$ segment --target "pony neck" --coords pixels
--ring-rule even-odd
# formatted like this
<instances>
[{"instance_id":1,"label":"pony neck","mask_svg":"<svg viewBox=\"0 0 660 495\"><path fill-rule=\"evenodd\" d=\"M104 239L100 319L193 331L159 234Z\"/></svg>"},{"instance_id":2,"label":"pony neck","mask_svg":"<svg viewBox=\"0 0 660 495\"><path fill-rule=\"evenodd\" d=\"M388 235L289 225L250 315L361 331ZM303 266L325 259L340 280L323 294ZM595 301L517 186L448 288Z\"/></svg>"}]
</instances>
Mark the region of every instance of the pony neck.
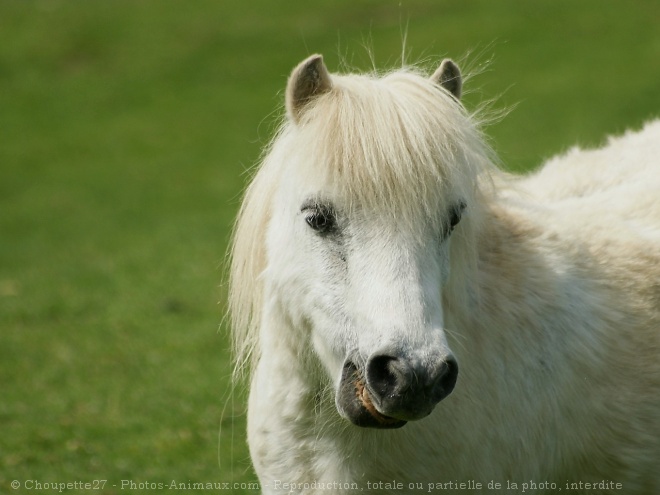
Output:
<instances>
[{"instance_id":1,"label":"pony neck","mask_svg":"<svg viewBox=\"0 0 660 495\"><path fill-rule=\"evenodd\" d=\"M493 347L510 350L536 345L554 337L545 331L557 318L577 323L581 316L569 308L557 309L557 298L562 296L561 289L567 282L563 278L562 271L570 271L570 265L575 262L566 251L568 246L540 242L550 234L538 211L518 201L505 198L494 198L482 212L482 218L470 241L474 247L469 275L450 282L445 292L443 301L446 328L450 343L460 362L470 363L468 368L488 368L498 364L487 360L507 359L504 354L500 355L492 351Z\"/></svg>"}]
</instances>

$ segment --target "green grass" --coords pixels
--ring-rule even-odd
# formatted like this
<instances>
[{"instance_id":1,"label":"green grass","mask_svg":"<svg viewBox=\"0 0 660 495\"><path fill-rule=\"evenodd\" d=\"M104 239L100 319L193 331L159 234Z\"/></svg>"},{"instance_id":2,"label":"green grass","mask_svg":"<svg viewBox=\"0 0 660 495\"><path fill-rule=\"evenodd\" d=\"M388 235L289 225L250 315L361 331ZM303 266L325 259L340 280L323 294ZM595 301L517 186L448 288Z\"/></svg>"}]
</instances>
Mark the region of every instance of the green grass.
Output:
<instances>
[{"instance_id":1,"label":"green grass","mask_svg":"<svg viewBox=\"0 0 660 495\"><path fill-rule=\"evenodd\" d=\"M433 67L442 56L466 57L475 68L491 59L487 71L469 81L468 107L498 95L497 108L514 107L508 117L487 130L507 167L523 171L575 143L599 144L606 135L637 126L660 112L660 35L657 30L660 8L655 0L637 1L633 6L608 0L519 2L406 0L402 1L273 2L266 0L239 2L153 0L98 2L52 0L20 1L0 0L0 391L0 492L7 493L11 480L52 482L109 479L103 493L120 493L121 480L164 482L254 481L244 440L245 418L241 398L228 402L230 363L226 328L221 326L225 296L223 265L230 228L247 175L280 115L283 88L290 69L311 52L323 52L332 71L342 64L365 70L372 66L368 45L379 68L399 65L403 31L407 31L408 59Z\"/></svg>"}]
</instances>

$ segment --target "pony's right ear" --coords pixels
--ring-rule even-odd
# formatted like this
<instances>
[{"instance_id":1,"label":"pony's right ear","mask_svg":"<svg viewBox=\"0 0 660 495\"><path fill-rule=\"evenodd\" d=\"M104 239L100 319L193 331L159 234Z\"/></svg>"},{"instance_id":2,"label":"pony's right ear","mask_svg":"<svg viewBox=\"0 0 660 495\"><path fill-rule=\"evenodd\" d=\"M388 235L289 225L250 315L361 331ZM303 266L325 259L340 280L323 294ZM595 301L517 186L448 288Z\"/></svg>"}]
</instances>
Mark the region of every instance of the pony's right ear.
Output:
<instances>
[{"instance_id":1,"label":"pony's right ear","mask_svg":"<svg viewBox=\"0 0 660 495\"><path fill-rule=\"evenodd\" d=\"M294 122L298 122L305 106L315 97L328 91L332 88L332 82L328 71L323 61L322 55L312 55L302 62L294 69L289 78L286 91L286 107L289 118Z\"/></svg>"}]
</instances>

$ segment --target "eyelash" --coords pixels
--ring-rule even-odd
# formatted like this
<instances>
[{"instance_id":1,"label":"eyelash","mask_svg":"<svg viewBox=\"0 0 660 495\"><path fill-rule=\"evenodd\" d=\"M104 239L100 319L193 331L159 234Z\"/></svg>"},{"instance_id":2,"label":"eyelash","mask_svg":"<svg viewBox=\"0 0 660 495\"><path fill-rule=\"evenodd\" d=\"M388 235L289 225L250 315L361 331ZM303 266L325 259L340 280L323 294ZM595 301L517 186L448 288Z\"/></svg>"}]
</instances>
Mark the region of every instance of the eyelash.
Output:
<instances>
[{"instance_id":1,"label":"eyelash","mask_svg":"<svg viewBox=\"0 0 660 495\"><path fill-rule=\"evenodd\" d=\"M337 230L336 217L334 210L330 207L326 205L319 205L317 204L312 206L304 207L302 212L305 212L305 220L309 227L319 234L326 234Z\"/></svg>"}]
</instances>

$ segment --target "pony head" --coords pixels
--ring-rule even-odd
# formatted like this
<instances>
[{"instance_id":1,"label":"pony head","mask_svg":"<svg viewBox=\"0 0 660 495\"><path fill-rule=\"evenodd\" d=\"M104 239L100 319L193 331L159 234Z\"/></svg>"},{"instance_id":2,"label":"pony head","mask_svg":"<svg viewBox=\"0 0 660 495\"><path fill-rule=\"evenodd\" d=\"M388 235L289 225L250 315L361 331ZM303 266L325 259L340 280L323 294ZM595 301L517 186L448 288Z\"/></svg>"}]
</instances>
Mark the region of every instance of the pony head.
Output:
<instances>
[{"instance_id":1,"label":"pony head","mask_svg":"<svg viewBox=\"0 0 660 495\"><path fill-rule=\"evenodd\" d=\"M401 70L383 76L329 75L321 56L315 55L300 63L290 76L286 92L287 118L271 144L245 196L234 235L230 290L230 305L239 367L251 360L254 365L285 346L313 379L332 391L338 414L359 426L393 428L427 416L456 386L459 366L446 329L446 308L453 298L466 296L460 285L473 261L471 237L480 216L480 178L490 160L476 125L460 103L461 75L457 65L446 59L429 79L413 70Z\"/></svg>"}]
</instances>

